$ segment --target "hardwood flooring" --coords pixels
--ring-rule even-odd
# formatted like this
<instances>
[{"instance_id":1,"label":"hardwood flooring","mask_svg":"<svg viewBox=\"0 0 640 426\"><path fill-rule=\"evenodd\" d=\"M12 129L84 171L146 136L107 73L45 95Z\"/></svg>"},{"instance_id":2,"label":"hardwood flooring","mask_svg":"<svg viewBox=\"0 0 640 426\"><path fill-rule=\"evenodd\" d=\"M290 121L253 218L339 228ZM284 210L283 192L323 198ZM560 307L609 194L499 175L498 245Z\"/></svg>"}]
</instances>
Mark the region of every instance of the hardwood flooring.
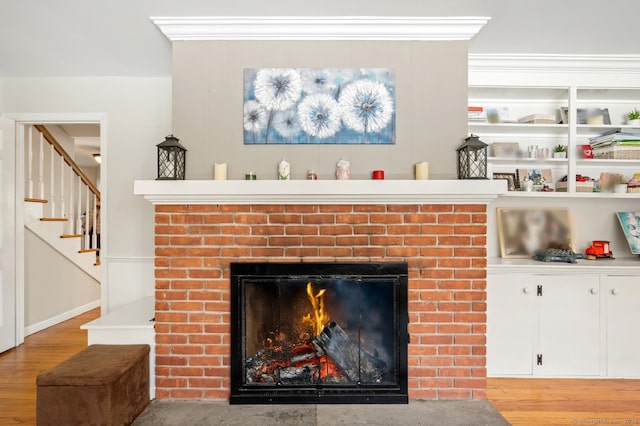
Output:
<instances>
[{"instance_id":1,"label":"hardwood flooring","mask_svg":"<svg viewBox=\"0 0 640 426\"><path fill-rule=\"evenodd\" d=\"M38 374L56 365L87 346L87 332L78 328L83 324L100 316L100 309L97 308L57 325L26 337L24 344L18 347L0 354L0 425L35 425L36 391L36 378Z\"/></svg>"},{"instance_id":2,"label":"hardwood flooring","mask_svg":"<svg viewBox=\"0 0 640 426\"><path fill-rule=\"evenodd\" d=\"M558 379L523 379L491 378L487 381L487 398L512 425L640 425L640 380ZM77 317L27 337L23 345L0 355L0 425L35 425L36 387L35 383L37 375L83 349L87 343L86 331L80 330L79 326L100 316L98 308Z\"/></svg>"},{"instance_id":3,"label":"hardwood flooring","mask_svg":"<svg viewBox=\"0 0 640 426\"><path fill-rule=\"evenodd\" d=\"M604 379L529 379L491 378L487 381L487 398L506 420L515 425L640 425L640 380Z\"/></svg>"}]
</instances>

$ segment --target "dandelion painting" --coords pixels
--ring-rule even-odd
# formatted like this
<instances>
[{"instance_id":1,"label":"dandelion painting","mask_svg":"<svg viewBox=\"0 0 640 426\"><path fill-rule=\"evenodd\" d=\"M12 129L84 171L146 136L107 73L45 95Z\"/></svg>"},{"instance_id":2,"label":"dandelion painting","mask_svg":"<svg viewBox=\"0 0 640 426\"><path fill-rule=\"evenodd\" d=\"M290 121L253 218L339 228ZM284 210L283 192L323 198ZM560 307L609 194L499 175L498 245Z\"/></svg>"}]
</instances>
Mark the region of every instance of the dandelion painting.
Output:
<instances>
[{"instance_id":1,"label":"dandelion painting","mask_svg":"<svg viewBox=\"0 0 640 426\"><path fill-rule=\"evenodd\" d=\"M245 144L395 144L395 79L393 69L319 69L267 68L263 69L245 69L244 74L244 90L243 123Z\"/></svg>"}]
</instances>

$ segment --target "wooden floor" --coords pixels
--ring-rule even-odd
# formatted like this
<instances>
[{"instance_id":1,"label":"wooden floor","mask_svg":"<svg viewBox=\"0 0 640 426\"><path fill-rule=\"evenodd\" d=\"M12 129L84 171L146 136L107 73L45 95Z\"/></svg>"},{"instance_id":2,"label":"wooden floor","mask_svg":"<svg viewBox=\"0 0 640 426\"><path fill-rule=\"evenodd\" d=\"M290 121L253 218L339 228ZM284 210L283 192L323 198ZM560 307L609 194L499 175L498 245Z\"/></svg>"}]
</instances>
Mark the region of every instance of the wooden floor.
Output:
<instances>
[{"instance_id":1,"label":"wooden floor","mask_svg":"<svg viewBox=\"0 0 640 426\"><path fill-rule=\"evenodd\" d=\"M80 325L99 317L101 309L97 308L72 319L29 336L25 339L25 343L17 348L0 354L0 425L35 425L36 387L36 378L39 373L54 366L87 346L87 332L79 329Z\"/></svg>"},{"instance_id":2,"label":"wooden floor","mask_svg":"<svg viewBox=\"0 0 640 426\"><path fill-rule=\"evenodd\" d=\"M496 409L513 425L608 425L612 424L625 425L640 425L640 380L562 379L522 379L492 378L487 380L487 397Z\"/></svg>"},{"instance_id":3,"label":"wooden floor","mask_svg":"<svg viewBox=\"0 0 640 426\"><path fill-rule=\"evenodd\" d=\"M640 425L640 380L540 379L498 379L492 378L487 380L487 394L490 401L512 425L607 425L611 424L628 425ZM0 355L0 425L35 425L36 386L35 382L37 375L83 349L87 345L86 331L79 329L80 325L99 317L99 309L95 309L75 318L27 337L23 345Z\"/></svg>"}]
</instances>

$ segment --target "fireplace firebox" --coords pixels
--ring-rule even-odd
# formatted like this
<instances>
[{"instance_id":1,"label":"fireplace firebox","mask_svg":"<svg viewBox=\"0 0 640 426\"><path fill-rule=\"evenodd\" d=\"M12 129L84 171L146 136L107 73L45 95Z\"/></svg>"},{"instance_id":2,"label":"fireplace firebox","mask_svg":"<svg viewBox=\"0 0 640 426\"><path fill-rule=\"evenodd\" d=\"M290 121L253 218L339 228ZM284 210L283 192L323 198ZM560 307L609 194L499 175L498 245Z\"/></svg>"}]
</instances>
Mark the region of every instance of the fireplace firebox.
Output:
<instances>
[{"instance_id":1,"label":"fireplace firebox","mask_svg":"<svg viewBox=\"0 0 640 426\"><path fill-rule=\"evenodd\" d=\"M230 404L287 403L408 403L407 371L408 321L407 298L408 268L406 263L231 263L231 385Z\"/></svg>"}]
</instances>

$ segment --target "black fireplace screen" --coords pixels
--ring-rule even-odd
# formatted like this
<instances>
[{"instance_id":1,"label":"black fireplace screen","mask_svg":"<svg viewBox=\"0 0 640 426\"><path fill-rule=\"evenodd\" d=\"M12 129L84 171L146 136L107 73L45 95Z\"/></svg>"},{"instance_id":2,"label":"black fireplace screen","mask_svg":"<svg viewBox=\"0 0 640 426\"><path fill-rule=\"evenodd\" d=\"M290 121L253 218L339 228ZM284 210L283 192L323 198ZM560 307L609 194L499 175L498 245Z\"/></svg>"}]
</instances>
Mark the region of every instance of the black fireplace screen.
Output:
<instances>
[{"instance_id":1,"label":"black fireplace screen","mask_svg":"<svg viewBox=\"0 0 640 426\"><path fill-rule=\"evenodd\" d=\"M407 263L233 263L231 267L231 403L407 403L407 322Z\"/></svg>"}]
</instances>

